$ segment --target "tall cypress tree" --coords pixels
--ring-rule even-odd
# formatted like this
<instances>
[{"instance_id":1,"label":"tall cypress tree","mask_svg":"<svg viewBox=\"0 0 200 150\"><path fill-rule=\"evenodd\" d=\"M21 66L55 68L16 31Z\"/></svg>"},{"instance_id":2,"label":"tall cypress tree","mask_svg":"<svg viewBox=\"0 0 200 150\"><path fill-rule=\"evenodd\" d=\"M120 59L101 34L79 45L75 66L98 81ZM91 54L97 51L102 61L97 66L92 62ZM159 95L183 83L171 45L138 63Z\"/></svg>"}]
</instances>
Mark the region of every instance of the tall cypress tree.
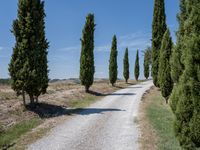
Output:
<instances>
[{"instance_id":1,"label":"tall cypress tree","mask_svg":"<svg viewBox=\"0 0 200 150\"><path fill-rule=\"evenodd\" d=\"M13 53L9 67L9 70L12 81L12 88L16 91L18 95L23 95L24 106L25 104L25 93L29 94L31 104L38 102L38 95L45 94L48 86L48 76L47 55L47 51L49 43L47 41L45 37L45 24L44 20L45 16L44 7L44 2L40 0L19 0L18 7L18 17L13 23L13 27L12 31L16 39L16 43L14 48Z\"/></svg>"},{"instance_id":2,"label":"tall cypress tree","mask_svg":"<svg viewBox=\"0 0 200 150\"><path fill-rule=\"evenodd\" d=\"M171 100L177 102L177 105L175 109L175 132L181 145L184 149L191 150L198 148L200 148L200 29L199 31L200 23L200 0L188 0L185 4L188 16L187 20L184 23L184 27L185 31L183 41L184 45L183 50L184 61L183 62L185 68L181 77L176 87L176 92L171 98Z\"/></svg>"},{"instance_id":3,"label":"tall cypress tree","mask_svg":"<svg viewBox=\"0 0 200 150\"><path fill-rule=\"evenodd\" d=\"M149 46L144 52L144 65L143 63L144 69L144 75L146 79L148 79L150 74L150 70L151 60L151 49Z\"/></svg>"},{"instance_id":4,"label":"tall cypress tree","mask_svg":"<svg viewBox=\"0 0 200 150\"><path fill-rule=\"evenodd\" d=\"M184 48L184 42L183 44L184 38L184 31L185 33L184 27L184 23L187 18L186 7L185 2L186 4L186 0L180 0L180 12L177 17L179 22L179 29L177 33L177 40L176 47L175 45L172 52L171 63L170 61L171 67L171 76L173 80L174 83L177 83L184 69L182 53L182 51Z\"/></svg>"},{"instance_id":5,"label":"tall cypress tree","mask_svg":"<svg viewBox=\"0 0 200 150\"><path fill-rule=\"evenodd\" d=\"M111 50L109 64L109 78L110 82L112 85L113 87L116 82L117 80L118 71L117 68L118 70L117 61L117 54L118 56L117 47L117 39L115 34L113 37Z\"/></svg>"},{"instance_id":6,"label":"tall cypress tree","mask_svg":"<svg viewBox=\"0 0 200 150\"><path fill-rule=\"evenodd\" d=\"M153 16L152 31L152 71L153 81L155 85L155 86L159 87L158 75L159 63L159 57L161 45L162 39L165 32L167 28L166 23L165 7L165 3L164 0L155 0L154 3L154 12Z\"/></svg>"},{"instance_id":7,"label":"tall cypress tree","mask_svg":"<svg viewBox=\"0 0 200 150\"><path fill-rule=\"evenodd\" d=\"M135 66L134 71L135 79L138 81L139 76L140 72L139 59L139 54L138 49L136 55Z\"/></svg>"},{"instance_id":8,"label":"tall cypress tree","mask_svg":"<svg viewBox=\"0 0 200 150\"><path fill-rule=\"evenodd\" d=\"M171 78L171 71L170 60L173 43L172 42L172 38L171 38L169 29L167 29L163 37L162 44L160 52L159 65L159 74L158 72L159 79L159 83L161 90L162 96L165 98L166 102L167 103L168 103L168 99L170 95L173 88L173 82Z\"/></svg>"},{"instance_id":9,"label":"tall cypress tree","mask_svg":"<svg viewBox=\"0 0 200 150\"><path fill-rule=\"evenodd\" d=\"M185 49L184 36L185 33L184 24L187 19L188 16L186 8L186 1L188 0L180 0L180 12L177 16L179 23L179 28L177 33L176 34L177 38L177 42L172 51L172 55L170 60L171 68L171 76L175 84L171 95L170 105L174 113L175 113L177 104L178 103L178 99L179 91L177 85L178 82L184 70L184 66L183 62L184 62L183 50Z\"/></svg>"},{"instance_id":10,"label":"tall cypress tree","mask_svg":"<svg viewBox=\"0 0 200 150\"><path fill-rule=\"evenodd\" d=\"M129 78L129 59L128 52L128 48L126 48L123 62L124 62L124 69L123 74L126 82L126 84Z\"/></svg>"},{"instance_id":11,"label":"tall cypress tree","mask_svg":"<svg viewBox=\"0 0 200 150\"><path fill-rule=\"evenodd\" d=\"M86 18L86 22L83 30L82 33L81 45L82 45L81 51L80 64L80 76L81 84L85 86L85 91L88 92L90 87L93 83L94 79L95 68L94 63L94 37L95 25L96 27L94 20L94 15L92 14L88 14L88 15Z\"/></svg>"}]
</instances>

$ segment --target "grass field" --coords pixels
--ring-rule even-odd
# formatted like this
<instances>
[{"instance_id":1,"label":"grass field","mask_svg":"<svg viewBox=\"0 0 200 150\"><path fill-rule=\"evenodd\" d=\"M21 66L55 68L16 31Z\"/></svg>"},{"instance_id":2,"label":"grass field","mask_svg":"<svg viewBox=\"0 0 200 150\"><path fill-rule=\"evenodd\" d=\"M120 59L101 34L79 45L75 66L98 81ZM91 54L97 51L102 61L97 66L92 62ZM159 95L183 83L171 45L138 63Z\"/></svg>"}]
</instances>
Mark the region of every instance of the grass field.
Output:
<instances>
[{"instance_id":1,"label":"grass field","mask_svg":"<svg viewBox=\"0 0 200 150\"><path fill-rule=\"evenodd\" d=\"M141 124L142 133L143 137L141 142L143 149L148 149L156 150L154 149L163 150L181 150L181 149L177 140L175 136L173 128L173 124L174 116L169 105L166 104L161 95L159 90L157 88L153 88L144 96L143 101L141 105L143 113L142 112L143 117L141 118L146 119L146 121L145 126ZM143 120L141 120L141 123L143 123Z\"/></svg>"}]
</instances>

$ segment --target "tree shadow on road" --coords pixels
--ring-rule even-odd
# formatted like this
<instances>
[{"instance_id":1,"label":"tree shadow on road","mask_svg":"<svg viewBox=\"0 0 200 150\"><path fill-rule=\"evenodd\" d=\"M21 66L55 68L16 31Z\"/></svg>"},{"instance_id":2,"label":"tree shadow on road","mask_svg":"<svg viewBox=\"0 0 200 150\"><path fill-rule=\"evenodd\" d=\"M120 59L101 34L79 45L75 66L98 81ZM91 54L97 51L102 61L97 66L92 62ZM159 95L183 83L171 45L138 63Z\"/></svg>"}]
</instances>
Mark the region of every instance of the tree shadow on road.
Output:
<instances>
[{"instance_id":1,"label":"tree shadow on road","mask_svg":"<svg viewBox=\"0 0 200 150\"><path fill-rule=\"evenodd\" d=\"M134 88L132 89L144 88L141 86L136 86L134 87L127 87L127 89Z\"/></svg>"},{"instance_id":2,"label":"tree shadow on road","mask_svg":"<svg viewBox=\"0 0 200 150\"><path fill-rule=\"evenodd\" d=\"M87 93L97 96L128 96L137 95L134 93L102 93L94 91L91 91L91 90Z\"/></svg>"},{"instance_id":3,"label":"tree shadow on road","mask_svg":"<svg viewBox=\"0 0 200 150\"><path fill-rule=\"evenodd\" d=\"M45 118L51 118L60 116L65 115L70 115L68 116L75 115L84 115L99 114L103 114L105 112L123 111L125 111L125 110L110 108L84 108L68 109L65 107L55 105L44 103L40 103L35 106L34 107L29 105L27 106L27 110L31 111L38 115L39 117L44 119Z\"/></svg>"},{"instance_id":4,"label":"tree shadow on road","mask_svg":"<svg viewBox=\"0 0 200 150\"><path fill-rule=\"evenodd\" d=\"M132 85L136 85L136 83L127 83L125 84Z\"/></svg>"}]
</instances>

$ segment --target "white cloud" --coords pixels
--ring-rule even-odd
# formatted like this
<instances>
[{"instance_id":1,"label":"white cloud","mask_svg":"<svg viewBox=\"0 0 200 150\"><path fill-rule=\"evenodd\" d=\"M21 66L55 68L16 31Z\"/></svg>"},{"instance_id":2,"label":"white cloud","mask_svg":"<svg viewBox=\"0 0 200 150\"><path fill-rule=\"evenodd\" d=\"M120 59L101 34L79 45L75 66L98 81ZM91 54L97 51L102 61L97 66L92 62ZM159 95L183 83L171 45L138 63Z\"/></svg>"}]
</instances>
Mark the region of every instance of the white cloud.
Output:
<instances>
[{"instance_id":1,"label":"white cloud","mask_svg":"<svg viewBox=\"0 0 200 150\"><path fill-rule=\"evenodd\" d=\"M80 46L69 46L71 47L67 47L59 49L57 50L60 51L66 52L69 51L76 51L80 50Z\"/></svg>"},{"instance_id":2,"label":"white cloud","mask_svg":"<svg viewBox=\"0 0 200 150\"><path fill-rule=\"evenodd\" d=\"M126 48L127 47L131 50L138 50L136 49L142 50L146 48L146 47L151 45L151 40L150 42L151 36L151 34L147 32L145 33L141 32L137 32L135 33L134 33L127 35L120 36L118 39L118 49L121 50ZM102 51L110 51L111 44L109 44L105 45L99 46L95 48L95 51L101 52Z\"/></svg>"},{"instance_id":3,"label":"white cloud","mask_svg":"<svg viewBox=\"0 0 200 150\"><path fill-rule=\"evenodd\" d=\"M136 32L131 34L125 35L118 37L118 46L119 50L123 49L127 47L131 49L129 50L135 50L140 49L142 50L146 48L146 47L151 45L150 38L151 40L151 34L148 32L142 33L144 32ZM105 52L110 51L111 45L111 43L110 43L103 45L95 46L94 50L98 52ZM80 45L78 46L71 46L59 49L57 50L61 52L75 51L79 51L81 50L81 46Z\"/></svg>"},{"instance_id":4,"label":"white cloud","mask_svg":"<svg viewBox=\"0 0 200 150\"><path fill-rule=\"evenodd\" d=\"M95 47L95 51L99 51L97 52L104 51L109 51L110 47L110 45L106 45L102 46L99 46Z\"/></svg>"},{"instance_id":5,"label":"white cloud","mask_svg":"<svg viewBox=\"0 0 200 150\"><path fill-rule=\"evenodd\" d=\"M146 32L147 33L140 32L136 32L138 33L134 33L132 34L119 37L119 48L123 48L127 47L131 49L130 50L144 49L145 48L151 44L150 39L151 36L150 33Z\"/></svg>"}]
</instances>

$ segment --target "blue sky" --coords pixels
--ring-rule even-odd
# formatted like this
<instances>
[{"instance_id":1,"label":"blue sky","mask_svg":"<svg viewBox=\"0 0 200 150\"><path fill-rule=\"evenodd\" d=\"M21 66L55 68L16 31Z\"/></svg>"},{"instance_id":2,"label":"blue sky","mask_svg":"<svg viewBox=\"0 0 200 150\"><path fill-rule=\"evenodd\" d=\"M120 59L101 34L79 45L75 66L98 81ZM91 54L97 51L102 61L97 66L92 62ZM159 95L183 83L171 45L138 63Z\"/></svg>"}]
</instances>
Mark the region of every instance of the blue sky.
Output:
<instances>
[{"instance_id":1,"label":"blue sky","mask_svg":"<svg viewBox=\"0 0 200 150\"><path fill-rule=\"evenodd\" d=\"M127 46L129 49L130 71L130 77L134 79L134 75L133 71L136 52L138 48L140 52L140 59L141 73L140 78L143 78L143 64L142 51L149 45L150 47L152 17L153 13L153 6L154 0L57 0L45 0L46 22L46 36L50 43L49 53L48 56L50 73L49 74L49 78L59 78L61 79L75 77L79 76L80 43L81 34L85 22L85 18L88 13L94 13L96 25L95 38L95 71L96 69L95 77L104 78L108 78L108 65L111 43L113 35L116 34L118 39L118 67L119 77L122 78L123 66L123 61L124 51ZM2 0L0 3L0 78L5 78L9 77L8 66L12 52L12 48L15 42L14 38L10 30L12 26L12 21L17 17L17 0ZM179 10L179 0L166 0L166 5L167 23L173 37L174 42L175 40L175 32L178 26L176 15Z\"/></svg>"}]
</instances>

